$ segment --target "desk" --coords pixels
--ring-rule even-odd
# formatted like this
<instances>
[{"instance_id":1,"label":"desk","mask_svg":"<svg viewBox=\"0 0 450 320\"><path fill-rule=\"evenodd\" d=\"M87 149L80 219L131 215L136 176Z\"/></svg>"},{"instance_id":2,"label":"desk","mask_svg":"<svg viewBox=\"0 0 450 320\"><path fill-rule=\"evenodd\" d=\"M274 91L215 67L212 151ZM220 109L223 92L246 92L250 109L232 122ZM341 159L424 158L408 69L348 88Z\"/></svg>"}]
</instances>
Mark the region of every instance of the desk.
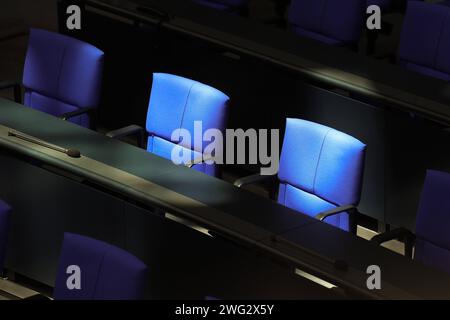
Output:
<instances>
[{"instance_id":1,"label":"desk","mask_svg":"<svg viewBox=\"0 0 450 320\"><path fill-rule=\"evenodd\" d=\"M223 297L257 297L336 297L336 293L322 288L301 278L294 282L293 268L298 268L316 275L339 286L351 297L388 298L450 298L450 294L442 288L450 288L450 277L410 261L385 249L376 247L354 236L222 181L184 167L175 166L170 162L132 146L7 100L0 99L0 181L9 181L0 185L0 196L14 207L12 239L7 267L17 272L51 285L54 279L60 242L64 231L77 232L116 244L135 254L150 266L152 293L159 297L181 297L173 292L179 292L184 298L213 294ZM9 136L10 128L62 147L79 149L83 157L77 158ZM365 263L378 263L391 271L383 278L383 290L374 292L366 289ZM169 220L160 214L161 209L194 222L214 232L216 237L212 238ZM274 281L264 290L258 287L258 280L271 274ZM349 266L348 272L334 268L335 260L345 260ZM304 286L313 288L310 295ZM360 252L365 252L365 259L361 260Z\"/></svg>"},{"instance_id":2,"label":"desk","mask_svg":"<svg viewBox=\"0 0 450 320\"><path fill-rule=\"evenodd\" d=\"M450 152L446 152L450 137L445 129L449 122L449 88L447 83L420 75L402 68L359 55L344 49L327 46L254 21L192 4L188 1L84 0L83 29L78 32L65 30L65 9L61 14L61 31L92 43L105 51L105 80L99 121L110 130L131 124L144 124L151 85L151 72L167 72L191 78L212 85L232 97L228 128L277 128L283 134L287 117L300 118L320 123L352 135L368 145L360 212L383 223L415 230L415 216L426 169L450 171ZM170 19L161 21L158 17L137 7L154 6L169 13ZM229 166L230 171L240 172L241 167ZM244 167L248 171L255 171L254 167Z\"/></svg>"}]
</instances>

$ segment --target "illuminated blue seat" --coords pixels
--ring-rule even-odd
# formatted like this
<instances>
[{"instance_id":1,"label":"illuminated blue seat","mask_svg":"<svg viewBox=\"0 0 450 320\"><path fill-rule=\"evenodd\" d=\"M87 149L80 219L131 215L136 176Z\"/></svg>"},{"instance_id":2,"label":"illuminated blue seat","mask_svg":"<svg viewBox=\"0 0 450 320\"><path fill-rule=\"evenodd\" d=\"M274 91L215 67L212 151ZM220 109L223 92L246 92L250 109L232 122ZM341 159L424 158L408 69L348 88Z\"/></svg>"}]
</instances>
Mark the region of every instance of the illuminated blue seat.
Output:
<instances>
[{"instance_id":1,"label":"illuminated blue seat","mask_svg":"<svg viewBox=\"0 0 450 320\"><path fill-rule=\"evenodd\" d=\"M201 160L204 149L209 142L205 142L198 144L193 143L195 122L200 122L203 133L209 129L217 129L224 133L226 125L228 110L227 106L229 98L222 92L212 87L193 80L169 74L155 73L153 77L153 82L148 110L145 130L134 125L107 133L111 138L118 138L137 133L146 137L148 151L167 159L171 159L173 147L181 148L183 153L189 153L190 162L196 162L197 158ZM201 162L192 167L197 170L213 176L218 174L217 165ZM185 129L191 134L191 141L172 141L172 133L178 129Z\"/></svg>"},{"instance_id":2,"label":"illuminated blue seat","mask_svg":"<svg viewBox=\"0 0 450 320\"><path fill-rule=\"evenodd\" d=\"M450 224L450 175L449 173L432 170L428 170L425 180L416 219L416 224L415 235L403 228L398 228L376 236L371 241L378 244L397 238L405 240L405 256L413 257L413 245L414 247L414 259L424 264L441 270L450 274L450 238L449 234Z\"/></svg>"},{"instance_id":3,"label":"illuminated blue seat","mask_svg":"<svg viewBox=\"0 0 450 320\"><path fill-rule=\"evenodd\" d=\"M6 253L7 242L10 222L10 213L11 209L8 204L0 200L0 276L1 276L3 272L4 264Z\"/></svg>"},{"instance_id":4,"label":"illuminated blue seat","mask_svg":"<svg viewBox=\"0 0 450 320\"><path fill-rule=\"evenodd\" d=\"M338 1L330 0L292 0L289 10L288 20L291 30L297 34L303 37L311 38L330 45L341 46L347 46L352 48L356 48L360 38L363 29L365 16L366 0L342 0Z\"/></svg>"},{"instance_id":5,"label":"illuminated blue seat","mask_svg":"<svg viewBox=\"0 0 450 320\"><path fill-rule=\"evenodd\" d=\"M355 206L359 203L361 192L365 153L366 146L358 140L348 135L328 127L319 124L298 119L288 119L286 129L280 161L280 166L278 177L280 184L278 198L279 203L308 215L313 216L337 207L351 205ZM345 230L349 230L349 218L348 213L341 213L328 217L325 221Z\"/></svg>"},{"instance_id":6,"label":"illuminated blue seat","mask_svg":"<svg viewBox=\"0 0 450 320\"><path fill-rule=\"evenodd\" d=\"M103 52L91 45L64 35L38 29L31 29L25 63L22 83L25 91L24 96L24 104L30 107L70 121L86 127L90 126L90 116L95 110L99 102L102 75L103 57ZM20 94L16 94L16 100L20 100ZM7 87L0 84L0 89Z\"/></svg>"},{"instance_id":7,"label":"illuminated blue seat","mask_svg":"<svg viewBox=\"0 0 450 320\"><path fill-rule=\"evenodd\" d=\"M60 258L54 293L54 298L61 300L134 300L143 299L147 277L147 266L137 258L129 253L121 249L101 241L78 235L69 233L65 233ZM79 281L80 286L77 288L77 271L80 276ZM67 284L71 285L70 289Z\"/></svg>"},{"instance_id":8,"label":"illuminated blue seat","mask_svg":"<svg viewBox=\"0 0 450 320\"><path fill-rule=\"evenodd\" d=\"M354 221L349 221L349 216L355 217L356 207L360 201L366 146L358 140L346 134L323 125L299 119L287 119L285 135L281 154L279 170L277 178L279 183L278 198L279 203L307 215L312 216L347 231L356 232ZM247 184L263 180L264 176L254 176L241 179L234 184L241 187Z\"/></svg>"}]
</instances>

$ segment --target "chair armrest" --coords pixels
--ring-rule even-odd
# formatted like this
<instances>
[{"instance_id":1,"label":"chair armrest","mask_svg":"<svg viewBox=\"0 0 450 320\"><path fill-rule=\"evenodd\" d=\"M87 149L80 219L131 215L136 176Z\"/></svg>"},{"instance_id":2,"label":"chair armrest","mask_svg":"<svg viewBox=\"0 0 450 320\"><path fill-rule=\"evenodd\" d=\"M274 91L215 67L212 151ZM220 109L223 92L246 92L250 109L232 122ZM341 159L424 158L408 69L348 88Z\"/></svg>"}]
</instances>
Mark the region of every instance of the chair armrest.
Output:
<instances>
[{"instance_id":1,"label":"chair armrest","mask_svg":"<svg viewBox=\"0 0 450 320\"><path fill-rule=\"evenodd\" d=\"M201 157L190 162L185 163L185 166L189 168L191 168L195 165L205 163L205 162L213 159L213 157L211 156L205 157L201 156Z\"/></svg>"},{"instance_id":2,"label":"chair armrest","mask_svg":"<svg viewBox=\"0 0 450 320\"><path fill-rule=\"evenodd\" d=\"M323 221L327 218L341 213L346 212L349 214L351 214L355 212L356 211L356 207L353 205L345 205L347 206L342 206L325 211L316 215L315 218L321 221Z\"/></svg>"},{"instance_id":3,"label":"chair armrest","mask_svg":"<svg viewBox=\"0 0 450 320\"><path fill-rule=\"evenodd\" d=\"M386 242L391 240L398 239L406 237L410 237L414 235L408 230L404 228L397 228L392 230L376 235L370 241L375 244L380 245Z\"/></svg>"},{"instance_id":4,"label":"chair armrest","mask_svg":"<svg viewBox=\"0 0 450 320\"><path fill-rule=\"evenodd\" d=\"M138 146L142 148L144 147L145 137L145 129L137 125L129 125L129 126L115 130L106 133L106 137L107 136L111 138L118 139L132 135L137 135L138 141Z\"/></svg>"},{"instance_id":5,"label":"chair armrest","mask_svg":"<svg viewBox=\"0 0 450 320\"><path fill-rule=\"evenodd\" d=\"M95 112L94 111L97 109L93 107L87 107L85 108L81 108L77 110L70 112L65 113L59 116L59 118L63 120L67 120L69 119L83 114Z\"/></svg>"},{"instance_id":6,"label":"chair armrest","mask_svg":"<svg viewBox=\"0 0 450 320\"><path fill-rule=\"evenodd\" d=\"M245 177L239 179L234 182L234 186L241 188L245 186L253 184L272 180L276 179L277 175L266 175L257 174Z\"/></svg>"},{"instance_id":7,"label":"chair armrest","mask_svg":"<svg viewBox=\"0 0 450 320\"><path fill-rule=\"evenodd\" d=\"M398 228L379 234L374 237L369 241L377 245L380 245L388 241L396 239L403 239L405 243L405 256L412 258L412 249L414 245L415 240L415 236L412 232L405 228Z\"/></svg>"},{"instance_id":8,"label":"chair armrest","mask_svg":"<svg viewBox=\"0 0 450 320\"><path fill-rule=\"evenodd\" d=\"M357 215L358 211L356 207L353 205L344 205L346 206L342 206L325 211L316 215L315 218L323 222L326 218L345 212L349 215L349 232L355 235L357 235Z\"/></svg>"},{"instance_id":9,"label":"chair armrest","mask_svg":"<svg viewBox=\"0 0 450 320\"><path fill-rule=\"evenodd\" d=\"M18 103L21 103L21 87L20 83L12 81L1 81L0 84L0 90L3 90L13 88L14 90L14 101Z\"/></svg>"}]
</instances>

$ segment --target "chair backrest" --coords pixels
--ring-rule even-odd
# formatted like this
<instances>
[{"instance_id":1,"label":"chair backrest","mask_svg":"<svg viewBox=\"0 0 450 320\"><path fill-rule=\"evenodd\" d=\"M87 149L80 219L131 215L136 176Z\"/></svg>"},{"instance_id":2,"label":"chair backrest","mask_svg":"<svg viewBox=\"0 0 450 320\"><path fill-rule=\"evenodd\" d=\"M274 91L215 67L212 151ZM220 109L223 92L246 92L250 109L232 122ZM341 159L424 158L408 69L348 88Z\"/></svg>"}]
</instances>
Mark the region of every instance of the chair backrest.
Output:
<instances>
[{"instance_id":1,"label":"chair backrest","mask_svg":"<svg viewBox=\"0 0 450 320\"><path fill-rule=\"evenodd\" d=\"M63 35L38 29L31 29L24 69L23 82L25 89L24 104L35 109L57 116L69 112L75 111L80 108L94 107L98 105L100 93L103 62L103 52L91 45ZM70 120L82 126L89 126L89 118L86 114Z\"/></svg>"},{"instance_id":2,"label":"chair backrest","mask_svg":"<svg viewBox=\"0 0 450 320\"><path fill-rule=\"evenodd\" d=\"M4 201L0 200L0 277L3 271L6 252L8 235L10 222L10 215L11 209L9 205L4 202Z\"/></svg>"},{"instance_id":3,"label":"chair backrest","mask_svg":"<svg viewBox=\"0 0 450 320\"><path fill-rule=\"evenodd\" d=\"M147 277L147 269L146 265L134 256L123 250L104 242L83 236L69 233L65 233L60 258L54 293L55 299L68 300L132 300L143 299ZM77 275L80 276L77 283Z\"/></svg>"},{"instance_id":4,"label":"chair backrest","mask_svg":"<svg viewBox=\"0 0 450 320\"><path fill-rule=\"evenodd\" d=\"M392 3L392 0L367 0L367 7L372 5L376 5L380 7L383 11L387 10L391 7Z\"/></svg>"},{"instance_id":5,"label":"chair backrest","mask_svg":"<svg viewBox=\"0 0 450 320\"><path fill-rule=\"evenodd\" d=\"M428 170L422 192L416 220L416 236L415 259L426 265L434 267L444 271L450 273L450 174L438 171Z\"/></svg>"},{"instance_id":6,"label":"chair backrest","mask_svg":"<svg viewBox=\"0 0 450 320\"><path fill-rule=\"evenodd\" d=\"M208 142L201 144L194 144L194 122L201 121L203 133L209 129L218 129L223 133L225 130L228 112L227 103L229 99L224 93L216 89L196 81L169 74L155 73L153 76L153 82L147 116L146 127L149 136L147 146L147 150L167 159L171 159L172 150L178 143L178 141L171 141L172 133L177 129L185 129L191 133L191 141L181 141L179 145L185 148L185 152L191 152L191 161L200 158ZM210 175L215 175L217 170L215 165L202 164L194 166L195 169Z\"/></svg>"},{"instance_id":7,"label":"chair backrest","mask_svg":"<svg viewBox=\"0 0 450 320\"><path fill-rule=\"evenodd\" d=\"M450 41L450 8L442 5L417 1L409 1L408 6L403 24L398 54L398 63L403 66L419 73L447 81L450 80Z\"/></svg>"},{"instance_id":8,"label":"chair backrest","mask_svg":"<svg viewBox=\"0 0 450 320\"><path fill-rule=\"evenodd\" d=\"M357 205L360 200L366 146L358 140L346 134L325 126L315 123L299 119L287 119L286 130L281 155L278 177L280 182L278 202L300 212L313 216L324 211L343 205ZM346 213L328 218L326 222L345 230L349 230L348 217Z\"/></svg>"},{"instance_id":9,"label":"chair backrest","mask_svg":"<svg viewBox=\"0 0 450 320\"><path fill-rule=\"evenodd\" d=\"M366 0L292 0L289 10L288 21L293 31L302 36L311 38L331 45L344 46L356 46L360 38L363 28L365 16Z\"/></svg>"}]
</instances>

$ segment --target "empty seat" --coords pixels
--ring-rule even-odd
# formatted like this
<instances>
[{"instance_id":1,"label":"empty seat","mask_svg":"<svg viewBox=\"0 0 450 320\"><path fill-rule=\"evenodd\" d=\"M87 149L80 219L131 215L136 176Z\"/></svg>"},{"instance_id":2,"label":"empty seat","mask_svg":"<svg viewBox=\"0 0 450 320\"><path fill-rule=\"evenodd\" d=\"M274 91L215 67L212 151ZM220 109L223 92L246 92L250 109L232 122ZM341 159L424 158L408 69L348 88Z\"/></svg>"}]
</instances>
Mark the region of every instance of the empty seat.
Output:
<instances>
[{"instance_id":1,"label":"empty seat","mask_svg":"<svg viewBox=\"0 0 450 320\"><path fill-rule=\"evenodd\" d=\"M147 140L147 150L166 159L171 159L173 147L178 147L189 154L190 162L200 161L192 168L215 177L218 173L216 164L208 164L201 161L207 143L197 144L192 141L181 141L179 146L177 141L171 141L173 132L178 129L185 129L190 132L192 140L194 137L194 128L195 122L201 122L203 132L209 129L217 129L224 133L228 114L227 106L229 98L222 92L212 87L193 80L169 74L155 73L153 77L153 82L147 116L145 130L135 125L109 132L107 135L113 138L119 138L139 132L145 135Z\"/></svg>"},{"instance_id":2,"label":"empty seat","mask_svg":"<svg viewBox=\"0 0 450 320\"><path fill-rule=\"evenodd\" d=\"M344 230L355 232L356 224L350 225L349 214L355 213L361 194L366 146L358 140L346 134L323 125L299 119L287 119L286 130L281 155L279 170L277 178L279 183L278 202L290 208L300 212L320 219ZM235 182L235 185L240 186L263 179L265 177L244 178Z\"/></svg>"},{"instance_id":3,"label":"empty seat","mask_svg":"<svg viewBox=\"0 0 450 320\"><path fill-rule=\"evenodd\" d=\"M89 44L60 34L38 29L31 29L23 74L24 100L25 105L86 127L90 126L90 117L95 110L99 102L101 84L103 60L103 52ZM20 98L16 94L16 99Z\"/></svg>"},{"instance_id":4,"label":"empty seat","mask_svg":"<svg viewBox=\"0 0 450 320\"><path fill-rule=\"evenodd\" d=\"M398 63L406 68L422 74L437 78L446 81L450 81L450 42L450 8L442 5L435 4L418 1L410 1L405 15L398 54Z\"/></svg>"},{"instance_id":5,"label":"empty seat","mask_svg":"<svg viewBox=\"0 0 450 320\"><path fill-rule=\"evenodd\" d=\"M380 244L393 239L402 238L406 240L406 247L405 252L407 256L412 257L413 253L412 247L415 246L414 255L414 259L424 264L441 270L450 274L450 236L449 232L450 228L450 174L444 172L432 170L428 170L422 192L416 219L416 224L415 235L403 228L394 229L380 235L375 236L371 241Z\"/></svg>"},{"instance_id":6,"label":"empty seat","mask_svg":"<svg viewBox=\"0 0 450 320\"><path fill-rule=\"evenodd\" d=\"M9 205L4 202L5 201L0 200L0 276L1 276L3 272L4 264L6 253L8 235L10 222L10 213L11 209Z\"/></svg>"},{"instance_id":7,"label":"empty seat","mask_svg":"<svg viewBox=\"0 0 450 320\"><path fill-rule=\"evenodd\" d=\"M324 43L337 46L347 46L356 49L363 29L366 7L366 0L341 0L337 1L333 0L292 0L289 10L288 21L291 29L297 34L301 36L311 38Z\"/></svg>"},{"instance_id":8,"label":"empty seat","mask_svg":"<svg viewBox=\"0 0 450 320\"><path fill-rule=\"evenodd\" d=\"M79 235L69 233L65 233L60 258L54 293L54 298L64 300L132 300L143 299L147 275L147 266L137 258L129 253L121 249L101 241ZM76 277L77 271L80 276L79 281L79 290L76 286L76 279L71 277Z\"/></svg>"}]
</instances>

